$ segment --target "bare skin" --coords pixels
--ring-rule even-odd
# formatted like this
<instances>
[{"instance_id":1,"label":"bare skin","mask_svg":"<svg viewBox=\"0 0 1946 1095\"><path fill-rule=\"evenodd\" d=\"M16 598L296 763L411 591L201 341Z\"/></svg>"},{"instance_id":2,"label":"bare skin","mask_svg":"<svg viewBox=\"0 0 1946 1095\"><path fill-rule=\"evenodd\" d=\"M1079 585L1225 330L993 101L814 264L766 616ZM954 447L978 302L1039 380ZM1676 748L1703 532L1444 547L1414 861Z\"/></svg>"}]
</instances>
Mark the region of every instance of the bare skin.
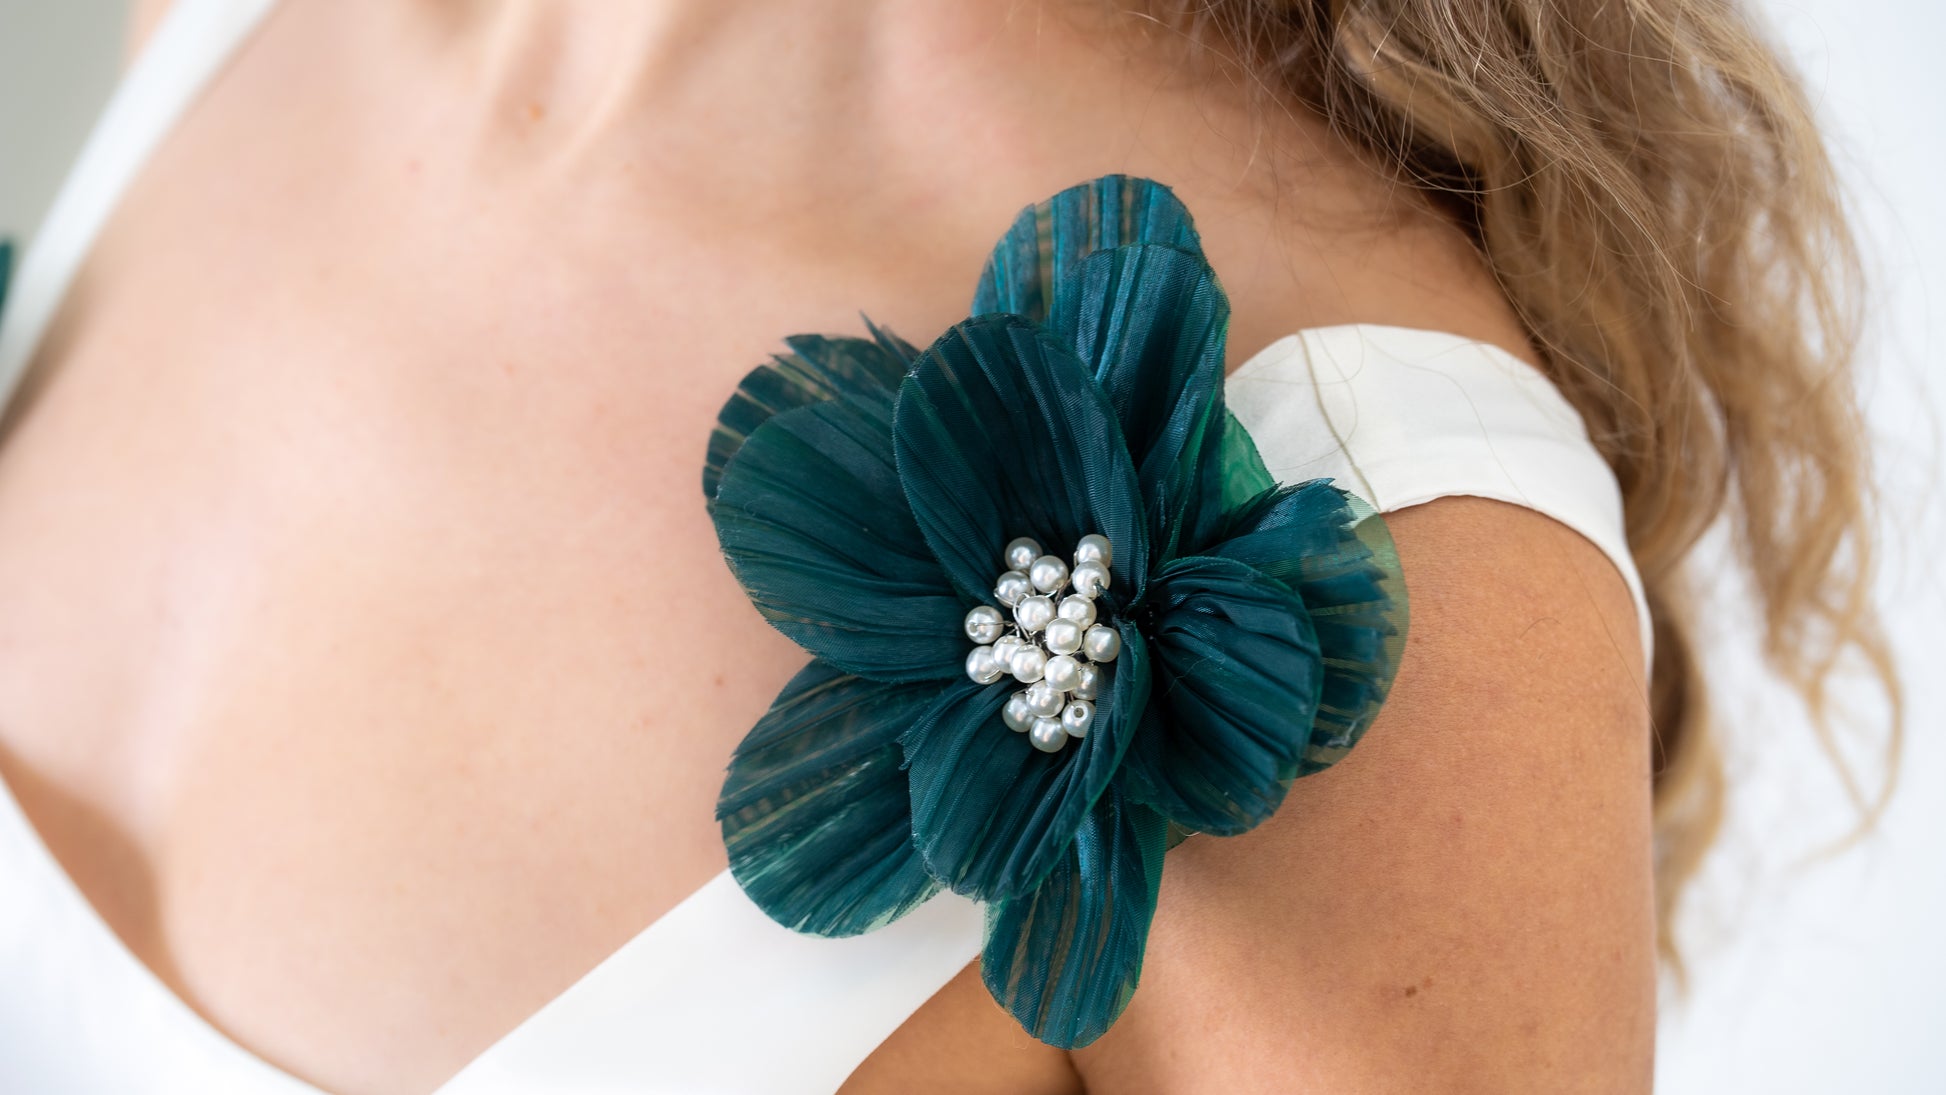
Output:
<instances>
[{"instance_id":1,"label":"bare skin","mask_svg":"<svg viewBox=\"0 0 1946 1095\"><path fill-rule=\"evenodd\" d=\"M335 1093L427 1093L724 866L712 809L726 756L804 656L760 620L723 566L697 490L702 443L724 395L790 331L855 332L858 308L922 344L963 313L973 273L1020 204L1110 170L1162 178L1187 200L1233 302L1232 365L1293 329L1359 321L1455 330L1531 356L1517 322L1455 230L1375 177L1310 118L1258 118L1226 81L1191 77L1085 5L616 4L288 0L159 151L100 240L0 439L0 772L90 902L173 991L249 1050ZM1540 515L1491 502L1446 499L1392 517L1413 597L1412 645L1388 711L1348 761L1299 783L1277 819L1244 838L1192 840L1171 855L1141 991L1110 1035L1071 1056L1034 1043L987 999L974 970L951 983L854 1074L847 1092L1646 1091L1653 1034L1648 739L1633 611L1619 576L1590 544Z\"/></svg>"}]
</instances>

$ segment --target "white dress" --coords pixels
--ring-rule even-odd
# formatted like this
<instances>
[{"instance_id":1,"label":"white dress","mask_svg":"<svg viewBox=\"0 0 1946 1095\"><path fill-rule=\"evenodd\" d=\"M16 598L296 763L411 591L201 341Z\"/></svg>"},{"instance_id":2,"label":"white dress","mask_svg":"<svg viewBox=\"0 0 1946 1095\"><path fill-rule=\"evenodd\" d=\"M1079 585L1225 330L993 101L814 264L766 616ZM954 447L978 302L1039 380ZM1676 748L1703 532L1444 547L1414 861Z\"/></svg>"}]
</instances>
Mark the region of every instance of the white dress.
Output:
<instances>
[{"instance_id":1,"label":"white dress","mask_svg":"<svg viewBox=\"0 0 1946 1095\"><path fill-rule=\"evenodd\" d=\"M440 1089L441 1095L632 1093L827 1095L923 1003L978 955L983 926L977 905L947 892L878 932L839 941L798 935L773 923L747 899L727 871L698 890L473 1061ZM1452 494L1482 496L1534 508L1586 536L1612 560L1634 594L1647 646L1649 613L1624 536L1618 488L1575 412L1541 374L1502 350L1444 332L1358 324L1307 330L1277 340L1238 368L1226 382L1226 400L1257 443L1269 471L1282 483L1330 475L1386 512ZM258 1058L202 1020L129 952L63 871L4 785L0 785L0 1092L22 1095L193 1093L197 1095L322 1095L317 1089ZM0 407L10 397L85 254L127 185L178 117L272 7L272 0L178 0L104 114L16 277L0 326Z\"/></svg>"}]
</instances>

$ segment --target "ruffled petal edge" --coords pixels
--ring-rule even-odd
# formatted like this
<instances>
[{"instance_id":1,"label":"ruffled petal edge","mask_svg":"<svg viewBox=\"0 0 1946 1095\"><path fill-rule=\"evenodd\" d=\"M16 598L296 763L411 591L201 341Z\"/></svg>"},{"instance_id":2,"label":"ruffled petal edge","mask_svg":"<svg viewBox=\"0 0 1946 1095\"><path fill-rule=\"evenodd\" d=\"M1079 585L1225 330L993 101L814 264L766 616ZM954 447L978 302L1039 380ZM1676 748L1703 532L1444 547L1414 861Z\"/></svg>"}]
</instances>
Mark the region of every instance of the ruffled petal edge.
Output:
<instances>
[{"instance_id":1,"label":"ruffled petal edge","mask_svg":"<svg viewBox=\"0 0 1946 1095\"><path fill-rule=\"evenodd\" d=\"M747 373L719 412L708 442L701 482L706 503L713 506L725 467L754 431L777 413L847 395L860 396L895 392L917 352L910 344L865 318L871 338L802 334L785 337L787 351ZM0 269L0 289L4 289L4 269Z\"/></svg>"}]
</instances>

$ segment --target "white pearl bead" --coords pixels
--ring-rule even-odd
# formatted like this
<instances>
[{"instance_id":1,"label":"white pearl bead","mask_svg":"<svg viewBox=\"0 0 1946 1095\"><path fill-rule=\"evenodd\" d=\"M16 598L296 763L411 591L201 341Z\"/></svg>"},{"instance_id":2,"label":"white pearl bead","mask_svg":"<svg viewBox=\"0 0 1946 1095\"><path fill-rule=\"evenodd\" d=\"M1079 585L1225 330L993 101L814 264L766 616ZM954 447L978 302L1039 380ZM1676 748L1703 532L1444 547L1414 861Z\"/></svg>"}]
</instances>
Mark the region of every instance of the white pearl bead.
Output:
<instances>
[{"instance_id":1,"label":"white pearl bead","mask_svg":"<svg viewBox=\"0 0 1946 1095\"><path fill-rule=\"evenodd\" d=\"M1051 688L1064 693L1070 691L1079 683L1079 673L1080 663L1072 657L1062 654L1047 659L1043 673L1043 679Z\"/></svg>"},{"instance_id":2,"label":"white pearl bead","mask_svg":"<svg viewBox=\"0 0 1946 1095\"><path fill-rule=\"evenodd\" d=\"M996 662L991 646L981 645L973 648L966 657L965 666L967 674L975 683L988 684L998 680L1006 670Z\"/></svg>"},{"instance_id":3,"label":"white pearl bead","mask_svg":"<svg viewBox=\"0 0 1946 1095\"><path fill-rule=\"evenodd\" d=\"M992 643L995 661L1010 672L1013 658L1023 644L1017 635L1005 634Z\"/></svg>"},{"instance_id":4,"label":"white pearl bead","mask_svg":"<svg viewBox=\"0 0 1946 1095\"><path fill-rule=\"evenodd\" d=\"M1031 646L1023 646L1014 656L1011 662L1011 669L1016 680L1022 683L1030 684L1040 681L1043 676L1047 657L1039 648Z\"/></svg>"},{"instance_id":5,"label":"white pearl bead","mask_svg":"<svg viewBox=\"0 0 1946 1095\"><path fill-rule=\"evenodd\" d=\"M1112 546L1106 537L1098 533L1085 536L1079 541L1074 554L1076 565L1087 562L1099 562L1105 567L1112 565Z\"/></svg>"},{"instance_id":6,"label":"white pearl bead","mask_svg":"<svg viewBox=\"0 0 1946 1095\"><path fill-rule=\"evenodd\" d=\"M1054 604L1050 598L1043 596L1033 596L1023 599L1015 608L1015 617L1020 626L1030 634L1039 632L1055 618Z\"/></svg>"},{"instance_id":7,"label":"white pearl bead","mask_svg":"<svg viewBox=\"0 0 1946 1095\"><path fill-rule=\"evenodd\" d=\"M979 605L968 611L964 621L964 629L967 637L976 643L989 644L999 638L1004 629L1004 619L999 610L989 605Z\"/></svg>"},{"instance_id":8,"label":"white pearl bead","mask_svg":"<svg viewBox=\"0 0 1946 1095\"><path fill-rule=\"evenodd\" d=\"M1085 700L1074 700L1066 705L1061 715L1062 726L1069 736L1075 738L1084 738L1091 727L1095 714L1095 704Z\"/></svg>"},{"instance_id":9,"label":"white pearl bead","mask_svg":"<svg viewBox=\"0 0 1946 1095\"><path fill-rule=\"evenodd\" d=\"M1121 647L1120 635L1113 629L1104 625L1096 625L1088 629L1084 641L1084 650L1089 659L1098 663L1112 662L1119 654Z\"/></svg>"},{"instance_id":10,"label":"white pearl bead","mask_svg":"<svg viewBox=\"0 0 1946 1095\"><path fill-rule=\"evenodd\" d=\"M1068 735L1059 720L1051 718L1041 718L1034 721L1029 733L1030 740L1036 749L1049 753L1057 752L1067 743Z\"/></svg>"},{"instance_id":11,"label":"white pearl bead","mask_svg":"<svg viewBox=\"0 0 1946 1095\"><path fill-rule=\"evenodd\" d=\"M1105 565L1093 561L1077 564L1072 573L1072 579L1076 593L1084 597L1092 598L1108 588L1111 582L1110 572Z\"/></svg>"},{"instance_id":12,"label":"white pearl bead","mask_svg":"<svg viewBox=\"0 0 1946 1095\"><path fill-rule=\"evenodd\" d=\"M1091 599L1077 594L1066 597L1059 604L1057 613L1060 617L1074 622L1084 629L1094 624L1097 618L1097 609Z\"/></svg>"},{"instance_id":13,"label":"white pearl bead","mask_svg":"<svg viewBox=\"0 0 1946 1095\"><path fill-rule=\"evenodd\" d=\"M1066 700L1062 694L1043 681L1032 685L1022 694L1028 711L1032 716L1052 718L1058 715L1063 709Z\"/></svg>"},{"instance_id":14,"label":"white pearl bead","mask_svg":"<svg viewBox=\"0 0 1946 1095\"><path fill-rule=\"evenodd\" d=\"M1017 732L1027 732L1036 716L1027 706L1027 692L1016 692L1007 702L1003 709L1003 720L1008 727Z\"/></svg>"},{"instance_id":15,"label":"white pearl bead","mask_svg":"<svg viewBox=\"0 0 1946 1095\"><path fill-rule=\"evenodd\" d=\"M997 579L994 591L996 599L1004 605L1011 607L1016 605L1033 592L1031 583L1025 573L1015 570L1008 570Z\"/></svg>"},{"instance_id":16,"label":"white pearl bead","mask_svg":"<svg viewBox=\"0 0 1946 1095\"><path fill-rule=\"evenodd\" d=\"M1036 589L1043 593L1052 593L1060 589L1067 581L1069 572L1066 564L1057 557L1050 555L1043 555L1033 561L1028 573L1030 580Z\"/></svg>"},{"instance_id":17,"label":"white pearl bead","mask_svg":"<svg viewBox=\"0 0 1946 1095\"><path fill-rule=\"evenodd\" d=\"M1072 694L1076 700L1097 700L1101 676L1098 667L1084 663L1079 670L1079 681Z\"/></svg>"},{"instance_id":18,"label":"white pearl bead","mask_svg":"<svg viewBox=\"0 0 1946 1095\"><path fill-rule=\"evenodd\" d=\"M1084 630L1083 626L1070 619L1062 617L1050 621L1045 630L1045 642L1050 653L1058 655L1070 655L1079 650L1083 642Z\"/></svg>"},{"instance_id":19,"label":"white pearl bead","mask_svg":"<svg viewBox=\"0 0 1946 1095\"><path fill-rule=\"evenodd\" d=\"M1003 558L1008 569L1025 572L1043 552L1037 541L1027 537L1013 539L1004 549Z\"/></svg>"}]
</instances>

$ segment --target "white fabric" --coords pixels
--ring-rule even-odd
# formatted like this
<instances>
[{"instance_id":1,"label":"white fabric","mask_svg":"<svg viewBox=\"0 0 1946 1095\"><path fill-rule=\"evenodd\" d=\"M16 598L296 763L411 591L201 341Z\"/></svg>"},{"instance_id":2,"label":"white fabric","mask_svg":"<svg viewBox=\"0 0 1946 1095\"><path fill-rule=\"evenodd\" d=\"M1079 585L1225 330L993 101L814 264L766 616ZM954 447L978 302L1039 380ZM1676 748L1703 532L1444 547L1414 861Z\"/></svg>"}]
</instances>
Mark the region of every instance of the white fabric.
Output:
<instances>
[{"instance_id":1,"label":"white fabric","mask_svg":"<svg viewBox=\"0 0 1946 1095\"><path fill-rule=\"evenodd\" d=\"M480 1056L441 1089L442 1095L570 1095L621 1092L679 1095L828 1095L893 1030L977 955L983 921L975 904L948 893L887 928L854 939L828 940L794 934L767 920L725 871ZM1437 331L1351 325L1300 332L1273 344L1236 370L1227 397L1280 481L1333 476L1386 511L1449 495L1481 495L1532 507L1579 531L1611 557L1648 615L1623 535L1617 486L1574 413L1542 376L1502 351ZM30 1093L321 1095L316 1088L262 1061L199 1018L125 948L65 874L4 786L0 784L0 1091ZM22 265L0 326L0 406L10 397L92 241L154 146L271 6L273 0L179 0L110 105Z\"/></svg>"},{"instance_id":2,"label":"white fabric","mask_svg":"<svg viewBox=\"0 0 1946 1095\"><path fill-rule=\"evenodd\" d=\"M1233 371L1224 384L1229 407L1255 440L1268 471L1281 483L1329 477L1385 513L1448 496L1478 496L1521 505L1548 515L1587 538L1613 561L1634 598L1646 666L1652 653L1649 605L1626 540L1621 493L1611 470L1594 447L1578 414L1544 374L1500 348L1446 332L1379 325L1351 325L1301 331L1276 341Z\"/></svg>"},{"instance_id":3,"label":"white fabric","mask_svg":"<svg viewBox=\"0 0 1946 1095\"><path fill-rule=\"evenodd\" d=\"M9 401L83 259L126 188L156 146L233 51L274 5L274 0L179 0L157 27L142 55L126 74L47 215L31 249L23 256L0 326L0 407Z\"/></svg>"}]
</instances>

